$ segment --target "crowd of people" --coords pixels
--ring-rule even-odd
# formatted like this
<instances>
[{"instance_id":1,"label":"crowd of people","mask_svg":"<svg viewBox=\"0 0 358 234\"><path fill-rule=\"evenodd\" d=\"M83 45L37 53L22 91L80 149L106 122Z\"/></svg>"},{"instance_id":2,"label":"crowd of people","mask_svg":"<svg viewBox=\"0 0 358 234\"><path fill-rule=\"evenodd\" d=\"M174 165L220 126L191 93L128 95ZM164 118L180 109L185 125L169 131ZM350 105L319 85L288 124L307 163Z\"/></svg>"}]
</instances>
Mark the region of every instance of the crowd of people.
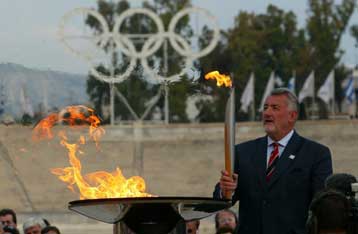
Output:
<instances>
[{"instance_id":1,"label":"crowd of people","mask_svg":"<svg viewBox=\"0 0 358 234\"><path fill-rule=\"evenodd\" d=\"M22 229L24 234L61 234L59 229L55 226L52 226L46 219L38 217L30 217L23 222ZM0 234L18 234L20 233L19 229L17 225L17 216L14 210L6 208L0 210Z\"/></svg>"}]
</instances>

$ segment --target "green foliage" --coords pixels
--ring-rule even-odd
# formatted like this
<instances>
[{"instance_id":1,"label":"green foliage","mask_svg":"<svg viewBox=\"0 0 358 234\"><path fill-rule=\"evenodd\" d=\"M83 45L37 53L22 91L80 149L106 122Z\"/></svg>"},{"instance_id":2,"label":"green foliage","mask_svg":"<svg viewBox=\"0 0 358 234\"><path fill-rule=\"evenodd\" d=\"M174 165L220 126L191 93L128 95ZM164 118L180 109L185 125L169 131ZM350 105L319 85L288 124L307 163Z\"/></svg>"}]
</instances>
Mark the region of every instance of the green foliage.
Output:
<instances>
[{"instance_id":1,"label":"green foliage","mask_svg":"<svg viewBox=\"0 0 358 234\"><path fill-rule=\"evenodd\" d=\"M273 5L269 5L265 13L261 14L250 13L243 11L236 16L233 27L221 33L222 37L221 42L211 55L201 59L200 63L205 71L217 69L226 73L232 73L237 90L236 99L238 110L240 106L239 100L252 71L255 75L255 107L258 108L271 71L275 71L276 75L282 78L285 83L295 74L297 79L296 92L300 89L310 72L314 69L316 76L316 90L320 87L330 71L336 67L336 97L342 97L340 83L347 73L339 64L343 51L338 47L343 33L347 26L355 5L354 0L343 0L341 4L335 5L330 0L309 0L309 17L307 21L307 28L298 29L296 15L290 11L286 12ZM219 107L225 106L227 96L223 95L215 98L213 103L200 104L204 110L211 114L202 114L204 122L210 115L210 121L223 121L224 116L215 114ZM200 43L201 49L205 46L210 38L210 31L204 30ZM354 30L358 43L358 25ZM241 119L244 114L240 113L237 119Z\"/></svg>"},{"instance_id":2,"label":"green foliage","mask_svg":"<svg viewBox=\"0 0 358 234\"><path fill-rule=\"evenodd\" d=\"M341 4L335 4L333 0L309 0L310 9L309 14L310 16L307 21L307 33L312 49L311 57L313 58L310 64L315 71L315 77L316 87L323 83L324 80L332 68L337 66L344 52L339 47L342 36L347 27L355 6L355 0L345 0L341 1ZM336 80L339 84L343 77L336 76Z\"/></svg>"},{"instance_id":3,"label":"green foliage","mask_svg":"<svg viewBox=\"0 0 358 234\"><path fill-rule=\"evenodd\" d=\"M299 59L298 54L303 45L307 44L303 40L303 32L297 29L297 24L295 15L291 12L285 12L272 5L269 5L266 14L256 15L252 13L242 12L235 18L234 27L222 33L222 39L220 43L213 53L216 56L209 56L200 60L202 66L205 71L218 69L225 73L232 73L237 90L236 101L239 107L239 100L245 86L249 78L251 72L254 72L256 80L255 83L255 97L256 107L260 104L263 93L270 74L272 70L286 81L292 76L292 71L296 69ZM216 111L225 107L227 95L221 95L214 104L218 108L211 108L211 110ZM205 37L200 40L203 47L210 37L210 33L204 32ZM223 121L224 115L222 114L214 121ZM213 112L210 116L215 116Z\"/></svg>"}]
</instances>

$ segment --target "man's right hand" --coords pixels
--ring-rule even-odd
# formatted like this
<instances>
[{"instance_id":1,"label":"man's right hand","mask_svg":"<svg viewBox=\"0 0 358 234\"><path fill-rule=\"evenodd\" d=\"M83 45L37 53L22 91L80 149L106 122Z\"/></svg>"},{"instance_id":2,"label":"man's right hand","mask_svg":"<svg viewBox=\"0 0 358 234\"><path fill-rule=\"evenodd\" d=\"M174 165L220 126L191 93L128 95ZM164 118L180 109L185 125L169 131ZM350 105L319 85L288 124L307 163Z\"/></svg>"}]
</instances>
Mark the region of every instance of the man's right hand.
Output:
<instances>
[{"instance_id":1,"label":"man's right hand","mask_svg":"<svg viewBox=\"0 0 358 234\"><path fill-rule=\"evenodd\" d=\"M221 176L219 184L220 184L220 187L223 197L227 199L231 199L231 194L236 190L237 186L238 175L234 173L232 176L225 170L222 170L221 172ZM225 196L227 195L228 193L230 197Z\"/></svg>"}]
</instances>

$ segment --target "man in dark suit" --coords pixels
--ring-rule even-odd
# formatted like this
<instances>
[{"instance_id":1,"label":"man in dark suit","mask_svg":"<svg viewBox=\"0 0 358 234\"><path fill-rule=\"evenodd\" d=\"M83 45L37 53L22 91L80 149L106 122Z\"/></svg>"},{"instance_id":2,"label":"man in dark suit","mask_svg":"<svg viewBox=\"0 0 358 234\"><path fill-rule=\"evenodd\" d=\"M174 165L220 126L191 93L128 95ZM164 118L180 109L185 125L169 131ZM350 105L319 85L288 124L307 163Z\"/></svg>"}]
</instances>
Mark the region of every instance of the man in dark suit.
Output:
<instances>
[{"instance_id":1,"label":"man in dark suit","mask_svg":"<svg viewBox=\"0 0 358 234\"><path fill-rule=\"evenodd\" d=\"M242 234L298 234L305 233L305 224L308 214L309 205L314 194L323 188L325 179L332 173L332 164L330 151L327 147L298 135L294 128L295 123L298 117L298 104L297 97L287 89L280 88L273 91L266 99L262 116L264 128L267 136L236 145L235 168L234 173L231 177L227 171L222 171L220 180L214 192L214 198L222 198L228 192L233 193L232 197L225 197L232 200L233 204L239 200L239 220L240 226L238 232Z\"/></svg>"}]
</instances>

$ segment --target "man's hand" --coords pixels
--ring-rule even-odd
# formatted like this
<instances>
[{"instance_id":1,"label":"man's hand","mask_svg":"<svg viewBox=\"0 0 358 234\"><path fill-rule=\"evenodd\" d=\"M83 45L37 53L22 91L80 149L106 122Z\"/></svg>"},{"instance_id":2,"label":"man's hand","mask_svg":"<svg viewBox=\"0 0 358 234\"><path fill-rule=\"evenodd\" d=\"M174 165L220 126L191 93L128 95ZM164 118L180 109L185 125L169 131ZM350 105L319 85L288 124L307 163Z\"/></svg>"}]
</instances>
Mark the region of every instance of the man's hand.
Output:
<instances>
[{"instance_id":1,"label":"man's hand","mask_svg":"<svg viewBox=\"0 0 358 234\"><path fill-rule=\"evenodd\" d=\"M237 186L238 175L234 173L231 177L228 172L224 170L222 170L221 173L220 184L220 188L223 196L227 199L231 199L231 194L236 190ZM228 193L230 197L226 197Z\"/></svg>"}]
</instances>

